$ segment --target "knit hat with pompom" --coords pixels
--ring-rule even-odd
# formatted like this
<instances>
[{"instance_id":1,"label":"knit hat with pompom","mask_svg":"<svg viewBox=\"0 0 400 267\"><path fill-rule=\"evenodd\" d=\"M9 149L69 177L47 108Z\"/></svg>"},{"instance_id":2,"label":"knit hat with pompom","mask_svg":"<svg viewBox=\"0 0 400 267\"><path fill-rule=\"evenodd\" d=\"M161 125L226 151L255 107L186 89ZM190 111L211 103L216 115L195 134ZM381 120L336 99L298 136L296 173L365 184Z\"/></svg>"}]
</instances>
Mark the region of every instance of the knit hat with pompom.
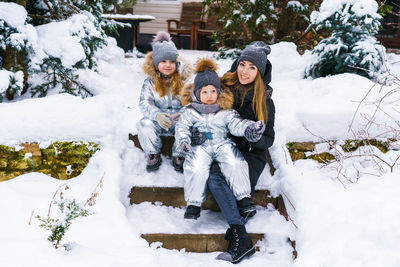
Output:
<instances>
[{"instance_id":1,"label":"knit hat with pompom","mask_svg":"<svg viewBox=\"0 0 400 267\"><path fill-rule=\"evenodd\" d=\"M159 63L165 60L171 60L176 62L178 54L178 53L177 49L175 45L172 41L170 36L169 33L160 30L154 38L152 43L153 55L153 62L156 69L158 70L158 67Z\"/></svg>"},{"instance_id":2,"label":"knit hat with pompom","mask_svg":"<svg viewBox=\"0 0 400 267\"><path fill-rule=\"evenodd\" d=\"M267 57L271 50L271 49L268 45L261 41L255 41L257 42L253 42L245 47L238 59L238 63L239 62L243 60L246 60L254 64L258 69L261 74L264 75L268 59Z\"/></svg>"},{"instance_id":3,"label":"knit hat with pompom","mask_svg":"<svg viewBox=\"0 0 400 267\"><path fill-rule=\"evenodd\" d=\"M220 79L217 73L216 74L217 66L216 62L212 59L205 58L198 61L196 65L196 70L197 74L194 80L194 93L198 101L199 99L200 101L200 92L203 87L209 85L213 85L216 89L218 93L219 94L221 90L221 86Z\"/></svg>"}]
</instances>

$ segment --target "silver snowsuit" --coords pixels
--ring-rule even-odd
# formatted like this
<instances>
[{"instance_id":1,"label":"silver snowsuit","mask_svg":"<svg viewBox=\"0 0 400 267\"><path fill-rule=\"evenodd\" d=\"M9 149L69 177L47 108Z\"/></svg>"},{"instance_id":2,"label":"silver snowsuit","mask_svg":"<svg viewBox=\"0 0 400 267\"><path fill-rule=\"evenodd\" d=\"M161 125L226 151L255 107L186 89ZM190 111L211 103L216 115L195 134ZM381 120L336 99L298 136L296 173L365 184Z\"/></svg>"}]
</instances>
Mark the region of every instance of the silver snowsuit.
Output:
<instances>
[{"instance_id":1,"label":"silver snowsuit","mask_svg":"<svg viewBox=\"0 0 400 267\"><path fill-rule=\"evenodd\" d=\"M205 199L206 195L206 186L210 168L213 161L218 162L221 170L236 199L239 200L250 195L250 184L248 167L247 163L233 142L228 136L228 132L235 136L243 136L246 128L254 121L241 119L236 111L231 109L221 110L215 113L206 114L197 112L195 109L189 107L184 109L180 118L175 128L175 137L176 141L179 145L183 142L190 144L190 126L197 127L200 132L205 132L208 137L204 143L200 145L192 147L193 151L187 155L184 164L184 194L187 205L201 206Z\"/></svg>"},{"instance_id":2,"label":"silver snowsuit","mask_svg":"<svg viewBox=\"0 0 400 267\"><path fill-rule=\"evenodd\" d=\"M154 81L148 78L144 82L141 91L139 107L144 117L139 121L137 122L138 138L143 149L146 154L155 154L160 152L162 145L161 136L174 136L175 127L173 123L168 130L163 129L156 120L156 115L160 112L167 113L171 115L175 113L179 113L182 107L179 95L176 99L173 97L170 88L166 96L162 97L153 89L154 85ZM178 150L175 142L172 149L172 156L182 156L182 154L176 151Z\"/></svg>"},{"instance_id":3,"label":"silver snowsuit","mask_svg":"<svg viewBox=\"0 0 400 267\"><path fill-rule=\"evenodd\" d=\"M157 113L162 112L170 114L178 113L182 107L180 96L174 98L169 87L168 88L168 94L161 98L154 88L154 80L159 73L155 69L152 57L152 51L146 55L142 68L147 78L144 82L141 91L139 107L144 117L136 123L138 134L138 138L142 148L146 154L155 154L160 152L162 146L161 137L166 135L173 136L175 128L174 124L172 124L171 128L167 131L161 128L159 124L156 120ZM184 60L178 56L177 61L177 65L182 81L184 82L192 75L193 69L192 64ZM183 156L182 153L177 152L176 146L174 143L172 150L172 156Z\"/></svg>"}]
</instances>

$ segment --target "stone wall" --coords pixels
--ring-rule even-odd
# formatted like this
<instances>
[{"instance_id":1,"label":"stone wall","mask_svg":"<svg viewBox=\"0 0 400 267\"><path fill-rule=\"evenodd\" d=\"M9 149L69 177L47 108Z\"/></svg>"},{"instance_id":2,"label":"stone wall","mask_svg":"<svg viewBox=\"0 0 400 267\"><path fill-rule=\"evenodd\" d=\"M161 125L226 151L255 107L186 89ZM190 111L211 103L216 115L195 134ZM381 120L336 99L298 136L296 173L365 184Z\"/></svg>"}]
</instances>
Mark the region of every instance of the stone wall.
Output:
<instances>
[{"instance_id":1,"label":"stone wall","mask_svg":"<svg viewBox=\"0 0 400 267\"><path fill-rule=\"evenodd\" d=\"M51 176L55 178L65 180L78 176L87 165L91 156L99 149L97 144L89 142L55 142L46 148L40 148L38 143L25 143L16 148L2 145L0 145L0 181L8 180L20 175L31 172L40 172Z\"/></svg>"},{"instance_id":2,"label":"stone wall","mask_svg":"<svg viewBox=\"0 0 400 267\"><path fill-rule=\"evenodd\" d=\"M321 163L326 163L336 158L331 154L329 152L325 152L319 153L315 151L315 146L321 143L315 142L288 142L286 146L290 154L293 161L301 159L311 159L316 160ZM390 148L397 140L393 139L388 139L384 141L373 139L368 140L355 140L333 141L329 141L325 143L333 149L333 146L339 143L344 152L351 152L362 146L375 146L385 154Z\"/></svg>"}]
</instances>

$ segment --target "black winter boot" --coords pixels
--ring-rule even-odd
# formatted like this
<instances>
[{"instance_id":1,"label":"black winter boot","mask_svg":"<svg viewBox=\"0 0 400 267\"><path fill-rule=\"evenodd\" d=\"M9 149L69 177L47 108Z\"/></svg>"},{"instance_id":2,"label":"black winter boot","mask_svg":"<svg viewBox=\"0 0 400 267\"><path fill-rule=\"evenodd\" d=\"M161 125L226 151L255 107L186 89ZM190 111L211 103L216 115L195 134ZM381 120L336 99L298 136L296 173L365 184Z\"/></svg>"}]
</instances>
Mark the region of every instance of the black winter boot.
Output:
<instances>
[{"instance_id":1,"label":"black winter boot","mask_svg":"<svg viewBox=\"0 0 400 267\"><path fill-rule=\"evenodd\" d=\"M197 220L197 219L200 215L201 207L192 205L188 205L190 206L187 206L184 216L184 219L193 219Z\"/></svg>"},{"instance_id":2,"label":"black winter boot","mask_svg":"<svg viewBox=\"0 0 400 267\"><path fill-rule=\"evenodd\" d=\"M157 154L149 154L148 157L146 168L146 170L150 172L150 171L154 171L158 170L162 162L162 160L160 155L159 153Z\"/></svg>"},{"instance_id":3,"label":"black winter boot","mask_svg":"<svg viewBox=\"0 0 400 267\"><path fill-rule=\"evenodd\" d=\"M172 164L175 170L175 171L183 173L183 165L185 158L183 157L178 156L174 156L172 159Z\"/></svg>"},{"instance_id":4,"label":"black winter boot","mask_svg":"<svg viewBox=\"0 0 400 267\"><path fill-rule=\"evenodd\" d=\"M246 197L236 202L239 210L240 215L246 220L252 217L256 214L256 207L254 203L250 197Z\"/></svg>"},{"instance_id":5,"label":"black winter boot","mask_svg":"<svg viewBox=\"0 0 400 267\"><path fill-rule=\"evenodd\" d=\"M249 257L255 253L255 248L249 235L248 234L244 225L230 225L230 234L228 229L226 236L228 235L229 242L228 245L228 251L226 251L232 255L232 263L236 264L243 260L245 257Z\"/></svg>"}]
</instances>

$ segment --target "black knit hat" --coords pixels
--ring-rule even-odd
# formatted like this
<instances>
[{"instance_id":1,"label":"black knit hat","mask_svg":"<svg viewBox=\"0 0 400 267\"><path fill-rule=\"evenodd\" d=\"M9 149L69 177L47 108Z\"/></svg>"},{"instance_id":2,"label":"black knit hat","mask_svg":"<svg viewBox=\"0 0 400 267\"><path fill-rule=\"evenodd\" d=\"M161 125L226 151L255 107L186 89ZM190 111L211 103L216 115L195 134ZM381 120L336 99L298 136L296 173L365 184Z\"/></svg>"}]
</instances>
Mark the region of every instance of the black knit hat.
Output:
<instances>
[{"instance_id":1,"label":"black knit hat","mask_svg":"<svg viewBox=\"0 0 400 267\"><path fill-rule=\"evenodd\" d=\"M203 87L209 85L213 85L216 89L219 95L221 86L220 79L217 73L216 74L217 66L217 65L214 60L205 58L207 59L202 59L197 62L196 69L197 74L194 80L194 93L198 101L199 99L200 101L200 92Z\"/></svg>"},{"instance_id":2,"label":"black knit hat","mask_svg":"<svg viewBox=\"0 0 400 267\"><path fill-rule=\"evenodd\" d=\"M262 75L266 72L265 71L268 59L267 56L269 54L271 50L269 46L268 45L261 41L255 41L245 47L238 59L238 62L245 60L249 61L254 64Z\"/></svg>"}]
</instances>

